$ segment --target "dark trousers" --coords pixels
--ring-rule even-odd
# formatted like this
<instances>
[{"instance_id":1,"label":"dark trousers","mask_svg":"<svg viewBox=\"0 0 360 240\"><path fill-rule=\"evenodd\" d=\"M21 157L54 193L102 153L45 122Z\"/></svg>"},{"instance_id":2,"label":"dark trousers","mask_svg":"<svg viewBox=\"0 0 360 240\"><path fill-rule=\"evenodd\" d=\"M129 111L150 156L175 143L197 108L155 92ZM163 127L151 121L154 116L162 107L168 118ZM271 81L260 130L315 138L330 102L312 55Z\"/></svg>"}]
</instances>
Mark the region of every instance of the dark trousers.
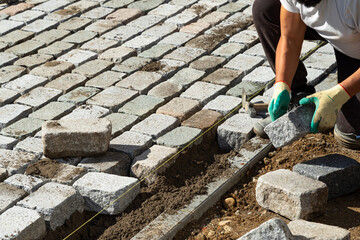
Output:
<instances>
[{"instance_id":1,"label":"dark trousers","mask_svg":"<svg viewBox=\"0 0 360 240\"><path fill-rule=\"evenodd\" d=\"M281 5L280 0L255 0L253 6L253 18L259 37L261 43L270 65L275 73L275 57L276 49L280 36L280 9ZM337 121L337 125L340 131L347 133L355 133L360 135L360 93L358 93L347 102L342 108L338 115ZM338 82L340 83L360 68L360 60L352 58L334 49L338 67ZM303 63L300 61L292 83L291 90L297 92L306 91L309 87L306 85L307 81L306 77L307 73L306 69ZM325 40L313 29L308 27L305 33L305 40Z\"/></svg>"}]
</instances>

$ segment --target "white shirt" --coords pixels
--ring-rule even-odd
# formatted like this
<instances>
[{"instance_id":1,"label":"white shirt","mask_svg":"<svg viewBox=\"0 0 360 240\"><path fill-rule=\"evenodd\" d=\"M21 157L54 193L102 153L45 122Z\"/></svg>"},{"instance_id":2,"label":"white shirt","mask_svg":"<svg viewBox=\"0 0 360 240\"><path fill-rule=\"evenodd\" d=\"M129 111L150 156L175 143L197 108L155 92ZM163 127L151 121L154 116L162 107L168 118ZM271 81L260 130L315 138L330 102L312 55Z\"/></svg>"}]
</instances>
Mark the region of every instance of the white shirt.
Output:
<instances>
[{"instance_id":1,"label":"white shirt","mask_svg":"<svg viewBox=\"0 0 360 240\"><path fill-rule=\"evenodd\" d=\"M287 10L294 13L300 13L301 18L305 24L315 30L335 48L346 55L360 60L360 0L322 0L319 4L314 7L306 7L295 0L280 0L283 7Z\"/></svg>"}]
</instances>

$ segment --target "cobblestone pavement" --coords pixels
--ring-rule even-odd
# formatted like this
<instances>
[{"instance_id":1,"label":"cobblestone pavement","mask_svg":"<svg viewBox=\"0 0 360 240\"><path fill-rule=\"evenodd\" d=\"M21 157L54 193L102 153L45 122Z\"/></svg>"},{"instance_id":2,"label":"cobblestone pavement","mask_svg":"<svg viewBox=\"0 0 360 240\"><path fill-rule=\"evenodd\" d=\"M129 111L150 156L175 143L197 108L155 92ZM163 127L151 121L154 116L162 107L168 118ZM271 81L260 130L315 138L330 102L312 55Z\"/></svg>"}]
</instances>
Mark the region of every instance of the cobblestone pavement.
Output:
<instances>
[{"instance_id":1,"label":"cobblestone pavement","mask_svg":"<svg viewBox=\"0 0 360 240\"><path fill-rule=\"evenodd\" d=\"M27 0L18 2L0 4L0 178L0 220L6 228L0 227L0 237L33 233L32 238L41 238L47 229L56 229L75 211L89 210L98 211L136 183L141 178L164 162L176 152L199 136L204 130L240 105L243 87L248 98L263 89L274 77L265 57L252 21L252 0L170 0ZM112 122L112 139L110 143L110 152L106 156L98 158L85 158L57 159L59 173L47 179L23 174L27 166L42 159L41 125L44 121L58 119L83 119L88 118L106 118ZM318 49L305 60L309 73L308 80L320 90L335 84L336 78L332 72L336 67L334 52L328 44ZM236 111L218 129L219 144L226 149L231 149L249 139L252 125L261 118L251 118L245 113ZM132 188L132 192L124 201L108 210L108 214L118 214L136 195L139 188ZM314 49L319 43L306 41L303 46L302 57ZM268 101L271 94L271 89L252 101ZM98 202L90 196L95 189L103 198ZM9 216L17 216L18 225L11 224ZM112 183L118 183L116 188L108 187ZM150 184L155 179L147 179Z\"/></svg>"}]
</instances>

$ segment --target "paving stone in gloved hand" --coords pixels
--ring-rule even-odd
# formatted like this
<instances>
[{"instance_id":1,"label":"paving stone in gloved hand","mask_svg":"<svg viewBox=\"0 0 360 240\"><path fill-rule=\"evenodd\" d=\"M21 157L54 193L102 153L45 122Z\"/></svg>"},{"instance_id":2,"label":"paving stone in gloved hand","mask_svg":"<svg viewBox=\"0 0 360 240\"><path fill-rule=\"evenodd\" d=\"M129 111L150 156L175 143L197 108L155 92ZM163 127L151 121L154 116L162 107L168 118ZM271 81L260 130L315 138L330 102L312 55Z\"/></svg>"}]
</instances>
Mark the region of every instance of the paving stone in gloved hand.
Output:
<instances>
[{"instance_id":1,"label":"paving stone in gloved hand","mask_svg":"<svg viewBox=\"0 0 360 240\"><path fill-rule=\"evenodd\" d=\"M290 89L287 83L280 81L275 83L273 96L270 102L268 109L272 121L273 121L285 114L287 112L290 101Z\"/></svg>"},{"instance_id":2,"label":"paving stone in gloved hand","mask_svg":"<svg viewBox=\"0 0 360 240\"><path fill-rule=\"evenodd\" d=\"M332 128L335 124L338 112L339 112L343 104L347 102L350 98L350 96L342 86L341 84L337 84L336 86L330 89L319 92L311 95L307 97L300 100L300 104L303 105L311 103L315 103L316 107L311 123L311 132L315 133L319 131L324 132Z\"/></svg>"}]
</instances>

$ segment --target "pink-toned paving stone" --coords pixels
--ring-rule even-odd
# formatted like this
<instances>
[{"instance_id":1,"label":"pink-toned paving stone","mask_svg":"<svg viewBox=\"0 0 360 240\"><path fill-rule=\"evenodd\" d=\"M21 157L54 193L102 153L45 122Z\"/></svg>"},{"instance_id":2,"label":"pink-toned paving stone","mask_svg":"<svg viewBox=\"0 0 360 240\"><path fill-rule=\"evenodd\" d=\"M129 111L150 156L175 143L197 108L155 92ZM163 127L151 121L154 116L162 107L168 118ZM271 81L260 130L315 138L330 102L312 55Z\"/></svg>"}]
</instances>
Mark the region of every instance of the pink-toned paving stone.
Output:
<instances>
[{"instance_id":1,"label":"pink-toned paving stone","mask_svg":"<svg viewBox=\"0 0 360 240\"><path fill-rule=\"evenodd\" d=\"M44 77L50 79L50 80L55 78L63 74L70 72L74 67L75 66L71 63L60 61L50 61L40 66L33 69L30 73L31 74L38 76Z\"/></svg>"},{"instance_id":2,"label":"pink-toned paving stone","mask_svg":"<svg viewBox=\"0 0 360 240\"><path fill-rule=\"evenodd\" d=\"M202 21L204 22L197 21L199 22L191 23L185 26L180 29L180 32L183 32L193 34L195 35L203 33L206 30L211 26L209 23Z\"/></svg>"},{"instance_id":3,"label":"pink-toned paving stone","mask_svg":"<svg viewBox=\"0 0 360 240\"><path fill-rule=\"evenodd\" d=\"M172 116L177 118L181 121L183 121L201 109L201 105L199 101L183 98L178 97L173 99L169 102L163 106L162 106L155 112L158 114L163 114Z\"/></svg>"},{"instance_id":4,"label":"pink-toned paving stone","mask_svg":"<svg viewBox=\"0 0 360 240\"><path fill-rule=\"evenodd\" d=\"M0 11L0 13L6 14L10 16L16 15L16 14L31 8L35 5L27 3L26 3L21 3L14 5L10 5L10 6Z\"/></svg>"},{"instance_id":5,"label":"pink-toned paving stone","mask_svg":"<svg viewBox=\"0 0 360 240\"><path fill-rule=\"evenodd\" d=\"M106 17L106 20L112 20L125 24L142 15L142 11L138 9L134 9L122 8L110 14Z\"/></svg>"}]
</instances>

